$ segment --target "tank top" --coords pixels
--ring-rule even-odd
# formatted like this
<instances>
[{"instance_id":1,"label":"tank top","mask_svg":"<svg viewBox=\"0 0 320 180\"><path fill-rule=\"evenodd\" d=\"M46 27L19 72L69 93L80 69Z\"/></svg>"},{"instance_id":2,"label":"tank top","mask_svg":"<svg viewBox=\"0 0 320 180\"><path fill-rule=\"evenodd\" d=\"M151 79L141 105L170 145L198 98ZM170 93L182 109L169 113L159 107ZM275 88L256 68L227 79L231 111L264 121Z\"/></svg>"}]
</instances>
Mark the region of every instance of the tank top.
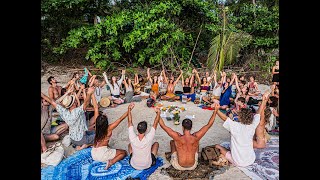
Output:
<instances>
[{"instance_id":1,"label":"tank top","mask_svg":"<svg viewBox=\"0 0 320 180\"><path fill-rule=\"evenodd\" d=\"M183 88L183 92L186 93L190 93L191 91L191 87L186 86L184 87Z\"/></svg>"},{"instance_id":2,"label":"tank top","mask_svg":"<svg viewBox=\"0 0 320 180\"><path fill-rule=\"evenodd\" d=\"M200 90L204 90L208 91L209 90L209 86L200 86Z\"/></svg>"}]
</instances>

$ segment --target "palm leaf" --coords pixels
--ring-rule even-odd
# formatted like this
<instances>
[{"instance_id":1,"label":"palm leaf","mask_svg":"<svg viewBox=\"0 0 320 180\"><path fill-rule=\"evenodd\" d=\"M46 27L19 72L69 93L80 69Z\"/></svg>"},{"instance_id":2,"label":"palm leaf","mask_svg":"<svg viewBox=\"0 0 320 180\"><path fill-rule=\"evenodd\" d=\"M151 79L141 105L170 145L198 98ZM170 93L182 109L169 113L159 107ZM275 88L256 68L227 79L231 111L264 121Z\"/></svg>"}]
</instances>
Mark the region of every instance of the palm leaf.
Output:
<instances>
[{"instance_id":1,"label":"palm leaf","mask_svg":"<svg viewBox=\"0 0 320 180\"><path fill-rule=\"evenodd\" d=\"M210 43L210 47L207 60L207 65L210 71L211 70L214 68L219 56L220 47L221 45L221 40L220 42L221 37L220 34L216 36L215 36Z\"/></svg>"}]
</instances>

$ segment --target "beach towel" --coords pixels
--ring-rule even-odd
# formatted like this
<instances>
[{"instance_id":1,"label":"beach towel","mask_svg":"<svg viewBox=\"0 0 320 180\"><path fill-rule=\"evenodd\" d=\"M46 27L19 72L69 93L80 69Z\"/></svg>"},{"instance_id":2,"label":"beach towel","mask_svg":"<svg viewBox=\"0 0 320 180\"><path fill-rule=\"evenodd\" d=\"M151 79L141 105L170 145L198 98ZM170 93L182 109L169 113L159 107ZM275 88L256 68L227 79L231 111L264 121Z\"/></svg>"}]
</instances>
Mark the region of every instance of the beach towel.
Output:
<instances>
[{"instance_id":1,"label":"beach towel","mask_svg":"<svg viewBox=\"0 0 320 180\"><path fill-rule=\"evenodd\" d=\"M279 178L279 137L277 136L271 136L270 140L267 144L266 148L262 149L255 149L256 158L255 162L251 165L246 167L237 167L252 179L255 180L260 180L264 179L273 180L278 180ZM230 144L229 142L220 143L222 147L223 146L229 149Z\"/></svg>"},{"instance_id":2,"label":"beach towel","mask_svg":"<svg viewBox=\"0 0 320 180\"><path fill-rule=\"evenodd\" d=\"M68 158L63 160L60 164L55 167L51 166L46 167L41 170L41 180L60 180L73 179L86 180L111 179L124 180L129 177L136 178L140 178L141 180L145 180L159 167L163 165L163 161L162 158L158 157L155 165L145 170L136 170L130 166L129 161L129 156L111 166L108 170L105 170L106 163L94 161L91 156L91 148L87 148L77 152Z\"/></svg>"}]
</instances>

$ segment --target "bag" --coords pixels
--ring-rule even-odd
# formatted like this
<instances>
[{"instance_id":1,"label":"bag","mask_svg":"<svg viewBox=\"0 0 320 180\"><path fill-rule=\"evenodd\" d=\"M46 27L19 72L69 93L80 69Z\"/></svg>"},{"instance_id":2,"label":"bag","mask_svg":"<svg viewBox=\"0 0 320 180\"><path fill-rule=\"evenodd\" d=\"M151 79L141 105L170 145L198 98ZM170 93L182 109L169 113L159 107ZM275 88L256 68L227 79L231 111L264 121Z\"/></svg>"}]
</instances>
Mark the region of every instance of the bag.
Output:
<instances>
[{"instance_id":1,"label":"bag","mask_svg":"<svg viewBox=\"0 0 320 180\"><path fill-rule=\"evenodd\" d=\"M202 149L201 155L202 159L208 163L210 167L217 166L219 167L224 166L228 166L228 160L221 154L219 149L215 148L215 145L211 146L206 146L206 147Z\"/></svg>"},{"instance_id":2,"label":"bag","mask_svg":"<svg viewBox=\"0 0 320 180\"><path fill-rule=\"evenodd\" d=\"M151 98L150 97L147 101L147 106L149 107L153 107L155 103L155 100Z\"/></svg>"},{"instance_id":3,"label":"bag","mask_svg":"<svg viewBox=\"0 0 320 180\"><path fill-rule=\"evenodd\" d=\"M64 148L63 148L61 143L60 142L56 142L52 147L47 149L44 153L41 154L41 163L43 163L49 165L55 166L59 164L63 158L64 156Z\"/></svg>"},{"instance_id":4,"label":"bag","mask_svg":"<svg viewBox=\"0 0 320 180\"><path fill-rule=\"evenodd\" d=\"M258 100L251 97L250 97L247 103L247 105L255 105L259 103L259 101Z\"/></svg>"}]
</instances>

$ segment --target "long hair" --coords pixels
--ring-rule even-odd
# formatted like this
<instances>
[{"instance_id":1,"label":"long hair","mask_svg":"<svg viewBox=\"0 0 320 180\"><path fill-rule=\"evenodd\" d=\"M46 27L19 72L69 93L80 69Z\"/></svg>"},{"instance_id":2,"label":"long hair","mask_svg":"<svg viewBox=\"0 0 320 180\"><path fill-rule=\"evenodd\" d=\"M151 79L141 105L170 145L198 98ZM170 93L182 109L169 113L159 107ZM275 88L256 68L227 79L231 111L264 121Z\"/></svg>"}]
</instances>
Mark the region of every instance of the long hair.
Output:
<instances>
[{"instance_id":1,"label":"long hair","mask_svg":"<svg viewBox=\"0 0 320 180\"><path fill-rule=\"evenodd\" d=\"M96 120L96 132L94 141L94 145L97 145L98 142L102 140L106 137L108 133L108 129L109 125L107 116L102 114L101 110L99 113L99 115Z\"/></svg>"},{"instance_id":2,"label":"long hair","mask_svg":"<svg viewBox=\"0 0 320 180\"><path fill-rule=\"evenodd\" d=\"M114 82L111 77L111 84L114 90ZM116 84L117 84L117 83L116 82Z\"/></svg>"}]
</instances>

